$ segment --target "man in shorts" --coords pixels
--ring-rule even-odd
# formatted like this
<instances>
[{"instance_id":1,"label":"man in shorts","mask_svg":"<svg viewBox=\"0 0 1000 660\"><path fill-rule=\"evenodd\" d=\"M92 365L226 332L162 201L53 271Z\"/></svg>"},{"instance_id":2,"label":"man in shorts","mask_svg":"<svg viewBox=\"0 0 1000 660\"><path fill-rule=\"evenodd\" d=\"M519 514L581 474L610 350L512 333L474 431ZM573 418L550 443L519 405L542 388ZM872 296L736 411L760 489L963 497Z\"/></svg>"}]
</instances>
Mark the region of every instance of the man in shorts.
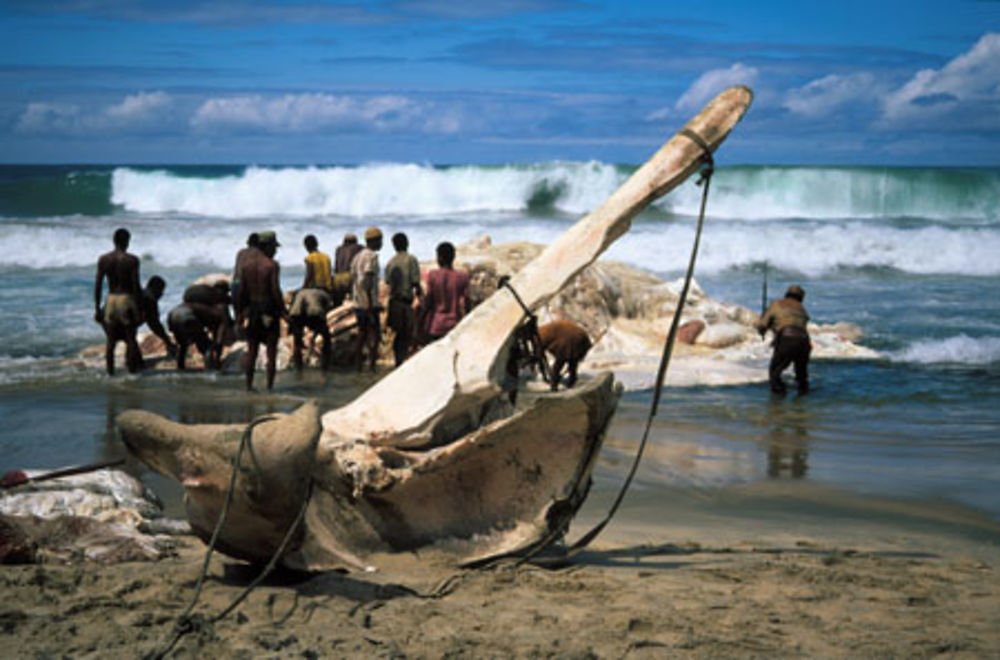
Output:
<instances>
[{"instance_id":1,"label":"man in shorts","mask_svg":"<svg viewBox=\"0 0 1000 660\"><path fill-rule=\"evenodd\" d=\"M119 228L113 235L114 249L98 258L94 289L95 321L101 325L106 335L106 368L108 375L114 375L114 351L119 340L126 343L126 366L130 373L137 373L142 367L142 359L136 336L137 329L143 320L140 302L142 291L139 275L139 258L127 252L131 236L127 229ZM108 280L108 293L106 301L101 305L104 278Z\"/></svg>"},{"instance_id":2,"label":"man in shorts","mask_svg":"<svg viewBox=\"0 0 1000 660\"><path fill-rule=\"evenodd\" d=\"M248 391L252 391L255 368L260 344L265 343L267 362L267 389L272 390L276 368L277 346L280 335L280 320L287 317L280 285L280 267L273 258L279 244L273 231L258 232L259 249L249 252L243 261L237 275L240 282L238 293L239 299L236 305L239 315L238 322L245 330L247 341L247 352L245 366L246 386Z\"/></svg>"}]
</instances>

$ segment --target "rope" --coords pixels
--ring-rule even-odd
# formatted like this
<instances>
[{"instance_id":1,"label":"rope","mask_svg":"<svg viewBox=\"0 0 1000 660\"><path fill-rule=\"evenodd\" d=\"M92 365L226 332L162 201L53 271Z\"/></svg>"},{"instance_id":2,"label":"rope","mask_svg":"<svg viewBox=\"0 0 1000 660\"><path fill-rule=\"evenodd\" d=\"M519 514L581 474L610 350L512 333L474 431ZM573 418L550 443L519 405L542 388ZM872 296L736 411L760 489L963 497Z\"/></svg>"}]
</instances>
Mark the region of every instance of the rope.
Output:
<instances>
[{"instance_id":1,"label":"rope","mask_svg":"<svg viewBox=\"0 0 1000 660\"><path fill-rule=\"evenodd\" d=\"M550 381L549 370L547 362L544 356L544 352L541 348L541 340L538 332L537 317L529 308L514 288L509 282L509 276L502 276L499 280L498 285L509 290L521 307L526 319L534 322L530 339L534 349L535 354L531 356L535 362L539 364L542 377L546 382Z\"/></svg>"},{"instance_id":2,"label":"rope","mask_svg":"<svg viewBox=\"0 0 1000 660\"><path fill-rule=\"evenodd\" d=\"M168 641L161 649L145 656L149 660L162 660L173 648L182 637L189 633L219 621L227 616L272 572L304 517L307 506L311 499L313 484L311 477L307 486L307 491L297 515L288 528L280 544L261 573L223 610L214 616L207 617L191 614L199 600L215 546L229 512L235 491L236 480L239 473L242 454L246 449L252 456L255 469L260 470L252 446L252 430L258 424L275 419L271 414L254 419L244 430L233 464L227 495L209 543L198 579L195 586L195 592L188 606L178 618Z\"/></svg>"},{"instance_id":3,"label":"rope","mask_svg":"<svg viewBox=\"0 0 1000 660\"><path fill-rule=\"evenodd\" d=\"M681 315L689 290L692 279L701 237L707 202L711 177L714 172L714 161L711 149L705 140L691 130L684 128L678 134L690 139L703 149L703 163L697 185L702 186L702 194L699 215L696 227L695 237L683 285L663 350L657 373L650 409L642 437L630 470L617 496L605 517L571 546L566 552L566 557L572 557L581 551L595 539L613 518L624 498L636 473L647 444L652 424L657 412L663 384L675 341ZM565 530L556 529L541 541L527 554L515 563L519 566L531 560L562 536Z\"/></svg>"},{"instance_id":4,"label":"rope","mask_svg":"<svg viewBox=\"0 0 1000 660\"><path fill-rule=\"evenodd\" d=\"M209 567L211 556L231 505L243 450L248 447L255 467L259 469L251 444L252 430L257 424L274 419L273 415L254 419L244 431L235 457L227 496L209 544L191 602L178 619L171 637L163 648L144 657L153 660L162 660L184 635L225 618L265 579L275 567L303 518L312 494L313 482L310 478L305 497L299 511L278 547L261 573L222 611L210 618L191 614L198 601ZM693 246L683 286L662 353L655 384L653 398L641 441L628 475L605 518L573 544L566 553L567 558L576 555L594 540L613 518L623 500L638 469L658 407L663 384L675 341L681 315L691 283L702 231L711 177L714 172L714 162L710 146L697 134L685 128L677 133L690 139L702 148L704 160L698 185L703 187L700 209ZM453 591L463 578L463 574L453 574L426 594L404 587L403 591L419 598L432 599L444 597ZM529 561L552 544L565 533L565 529L556 529L515 563L515 568ZM500 285L510 290L528 318L535 317L509 282L501 281ZM492 566L491 561L482 567Z\"/></svg>"}]
</instances>

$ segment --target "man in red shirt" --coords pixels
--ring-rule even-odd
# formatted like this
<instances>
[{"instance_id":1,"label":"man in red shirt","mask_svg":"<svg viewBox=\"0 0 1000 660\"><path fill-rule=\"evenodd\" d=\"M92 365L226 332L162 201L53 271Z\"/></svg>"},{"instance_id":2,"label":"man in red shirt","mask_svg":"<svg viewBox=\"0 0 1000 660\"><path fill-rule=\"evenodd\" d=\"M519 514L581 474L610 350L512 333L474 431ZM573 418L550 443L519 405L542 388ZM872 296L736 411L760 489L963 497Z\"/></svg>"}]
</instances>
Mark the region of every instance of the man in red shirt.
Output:
<instances>
[{"instance_id":1,"label":"man in red shirt","mask_svg":"<svg viewBox=\"0 0 1000 660\"><path fill-rule=\"evenodd\" d=\"M437 246L437 260L440 267L428 273L427 280L427 291L423 303L423 329L430 342L445 336L464 316L466 312L469 277L467 271L454 269L455 248L450 242L443 242Z\"/></svg>"}]
</instances>

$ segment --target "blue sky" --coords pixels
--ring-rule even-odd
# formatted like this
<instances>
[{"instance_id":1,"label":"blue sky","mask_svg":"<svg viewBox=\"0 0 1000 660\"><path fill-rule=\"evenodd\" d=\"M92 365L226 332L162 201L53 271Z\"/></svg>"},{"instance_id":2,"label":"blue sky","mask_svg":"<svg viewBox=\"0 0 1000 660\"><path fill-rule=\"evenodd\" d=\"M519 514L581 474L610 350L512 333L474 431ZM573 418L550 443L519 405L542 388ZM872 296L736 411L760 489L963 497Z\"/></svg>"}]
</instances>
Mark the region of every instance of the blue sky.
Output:
<instances>
[{"instance_id":1,"label":"blue sky","mask_svg":"<svg viewBox=\"0 0 1000 660\"><path fill-rule=\"evenodd\" d=\"M392 0L357 2L222 0L0 0L0 161L11 163L171 163L346 164L377 161L492 163L564 159L640 163L717 91L732 83L748 84L756 93L754 106L720 153L721 163L957 165L1000 165L1000 0L839 0L835 2L643 2L623 0Z\"/></svg>"}]
</instances>

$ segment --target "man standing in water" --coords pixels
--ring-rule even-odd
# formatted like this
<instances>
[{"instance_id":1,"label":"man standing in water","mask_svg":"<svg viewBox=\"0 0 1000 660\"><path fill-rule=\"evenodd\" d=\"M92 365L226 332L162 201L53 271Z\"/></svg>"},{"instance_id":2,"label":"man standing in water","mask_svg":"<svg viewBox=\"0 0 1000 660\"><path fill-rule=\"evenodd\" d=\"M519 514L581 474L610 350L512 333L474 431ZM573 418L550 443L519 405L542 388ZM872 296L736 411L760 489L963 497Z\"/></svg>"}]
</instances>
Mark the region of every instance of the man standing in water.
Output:
<instances>
[{"instance_id":1,"label":"man standing in water","mask_svg":"<svg viewBox=\"0 0 1000 660\"><path fill-rule=\"evenodd\" d=\"M364 235L366 244L354 257L351 263L351 271L353 278L353 295L356 306L355 311L359 335L356 358L359 372L363 367L363 356L366 346L369 352L370 368L374 373L381 336L378 299L379 271L378 252L382 246L382 232L375 226L367 228Z\"/></svg>"},{"instance_id":2,"label":"man standing in water","mask_svg":"<svg viewBox=\"0 0 1000 660\"><path fill-rule=\"evenodd\" d=\"M807 329L809 317L802 303L805 293L799 285L793 285L788 288L784 298L772 302L756 326L762 338L769 329L774 331L773 352L769 367L769 379L771 390L774 394L782 395L786 394L786 387L782 379L782 373L789 365L794 364L795 378L800 396L809 392L808 371L808 363L811 351L811 344Z\"/></svg>"},{"instance_id":3,"label":"man standing in water","mask_svg":"<svg viewBox=\"0 0 1000 660\"><path fill-rule=\"evenodd\" d=\"M119 341L126 342L126 366L130 373L138 372L142 365L141 353L136 338L136 332L143 319L141 304L142 291L139 276L139 258L127 252L131 236L127 229L119 228L113 235L115 249L99 257L94 289L95 321L103 326L106 337L106 370L109 375L114 375L114 350ZM108 282L108 293L104 308L101 305L103 281L106 277Z\"/></svg>"},{"instance_id":4,"label":"man standing in water","mask_svg":"<svg viewBox=\"0 0 1000 660\"><path fill-rule=\"evenodd\" d=\"M265 343L267 360L267 389L272 390L275 376L277 350L281 318L287 317L280 285L280 267L273 258L279 245L273 231L258 232L259 249L248 251L236 275L240 283L238 290L238 325L245 327L248 346L245 365L246 385L248 391L252 391L254 374L260 343Z\"/></svg>"},{"instance_id":5,"label":"man standing in water","mask_svg":"<svg viewBox=\"0 0 1000 660\"><path fill-rule=\"evenodd\" d=\"M388 263L385 270L385 280L390 288L387 321L388 327L394 331L393 347L396 367L400 366L408 357L415 328L415 314L413 308L414 298L420 299L422 295L420 283L420 267L416 258L407 252L408 246L408 237L402 232L393 235L392 240L396 253Z\"/></svg>"}]
</instances>

